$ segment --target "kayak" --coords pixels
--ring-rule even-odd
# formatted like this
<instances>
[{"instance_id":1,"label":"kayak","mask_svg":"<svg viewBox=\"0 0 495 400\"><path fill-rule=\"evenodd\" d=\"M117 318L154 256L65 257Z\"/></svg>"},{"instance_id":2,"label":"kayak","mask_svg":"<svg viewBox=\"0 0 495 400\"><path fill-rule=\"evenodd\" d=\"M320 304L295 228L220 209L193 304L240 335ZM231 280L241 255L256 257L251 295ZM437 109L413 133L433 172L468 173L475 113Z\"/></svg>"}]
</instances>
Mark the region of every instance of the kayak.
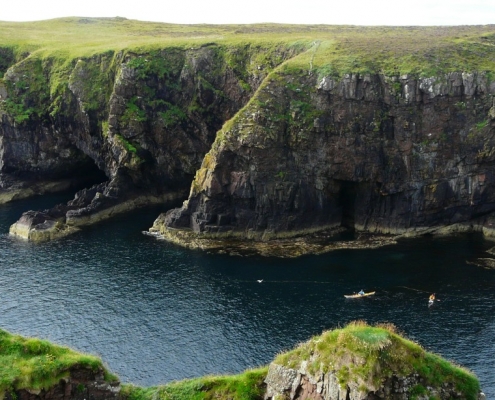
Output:
<instances>
[{"instance_id":1,"label":"kayak","mask_svg":"<svg viewBox=\"0 0 495 400\"><path fill-rule=\"evenodd\" d=\"M360 294L344 295L345 298L358 298L363 297L370 296L375 294L375 292L366 292L368 293Z\"/></svg>"}]
</instances>

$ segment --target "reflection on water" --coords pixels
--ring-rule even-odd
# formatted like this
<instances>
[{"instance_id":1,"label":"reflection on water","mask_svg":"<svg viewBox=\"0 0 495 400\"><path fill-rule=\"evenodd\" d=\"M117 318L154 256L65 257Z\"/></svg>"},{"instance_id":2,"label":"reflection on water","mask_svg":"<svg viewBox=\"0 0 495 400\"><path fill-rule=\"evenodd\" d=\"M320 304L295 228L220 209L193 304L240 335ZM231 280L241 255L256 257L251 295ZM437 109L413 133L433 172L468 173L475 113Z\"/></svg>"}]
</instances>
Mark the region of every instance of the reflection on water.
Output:
<instances>
[{"instance_id":1,"label":"reflection on water","mask_svg":"<svg viewBox=\"0 0 495 400\"><path fill-rule=\"evenodd\" d=\"M470 265L465 261L488 256L484 251L492 245L476 235L453 238L412 240L377 250L341 251L321 256L308 256L293 260L252 257L232 257L185 250L139 233L151 225L158 210L143 211L110 221L56 242L34 245L7 236L8 228L25 209L47 207L61 200L57 198L44 198L0 207L0 327L24 335L41 337L101 356L112 370L124 381L146 386L206 374L233 373L270 362L276 354L314 335L356 319L363 319L369 322L392 322L410 338L419 342L426 348L470 368L478 375L488 398L495 398L495 295L494 291L495 271ZM376 290L376 297L346 301L343 295L360 290ZM434 291L440 301L428 309L427 298Z\"/></svg>"}]
</instances>

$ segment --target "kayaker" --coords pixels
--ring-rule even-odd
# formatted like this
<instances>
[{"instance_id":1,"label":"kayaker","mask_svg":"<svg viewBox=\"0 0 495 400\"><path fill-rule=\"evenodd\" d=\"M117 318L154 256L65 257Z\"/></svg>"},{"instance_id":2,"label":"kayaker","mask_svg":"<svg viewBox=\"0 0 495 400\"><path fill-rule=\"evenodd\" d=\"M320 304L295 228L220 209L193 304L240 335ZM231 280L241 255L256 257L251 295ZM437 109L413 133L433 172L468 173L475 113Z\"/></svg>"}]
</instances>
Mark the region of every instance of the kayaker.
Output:
<instances>
[{"instance_id":1,"label":"kayaker","mask_svg":"<svg viewBox=\"0 0 495 400\"><path fill-rule=\"evenodd\" d=\"M429 302L434 302L435 298L435 293L434 293L432 294L431 294L429 298Z\"/></svg>"},{"instance_id":2,"label":"kayaker","mask_svg":"<svg viewBox=\"0 0 495 400\"><path fill-rule=\"evenodd\" d=\"M357 294L361 295L364 295L366 293L361 289L359 293Z\"/></svg>"}]
</instances>

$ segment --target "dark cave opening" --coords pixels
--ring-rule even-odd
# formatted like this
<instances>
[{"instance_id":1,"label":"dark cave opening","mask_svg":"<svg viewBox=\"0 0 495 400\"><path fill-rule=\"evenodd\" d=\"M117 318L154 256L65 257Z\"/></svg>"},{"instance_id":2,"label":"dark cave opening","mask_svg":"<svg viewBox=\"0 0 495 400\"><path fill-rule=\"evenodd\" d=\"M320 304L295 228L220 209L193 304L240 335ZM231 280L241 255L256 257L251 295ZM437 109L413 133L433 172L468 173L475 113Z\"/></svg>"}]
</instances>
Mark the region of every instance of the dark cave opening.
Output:
<instances>
[{"instance_id":1,"label":"dark cave opening","mask_svg":"<svg viewBox=\"0 0 495 400\"><path fill-rule=\"evenodd\" d=\"M350 181L340 181L340 190L339 195L338 204L341 209L341 226L349 230L355 230L355 207L357 192L358 183Z\"/></svg>"},{"instance_id":2,"label":"dark cave opening","mask_svg":"<svg viewBox=\"0 0 495 400\"><path fill-rule=\"evenodd\" d=\"M53 167L51 171L47 171L37 174L30 171L17 175L27 180L51 181L68 182L68 186L67 191L76 192L85 188L108 181L109 179L105 172L98 167L95 160L79 151L76 153L73 149L74 155L71 162L65 162Z\"/></svg>"},{"instance_id":3,"label":"dark cave opening","mask_svg":"<svg viewBox=\"0 0 495 400\"><path fill-rule=\"evenodd\" d=\"M108 181L109 179L105 173L95 164L93 160L89 158L85 163L79 166L79 168L73 170L69 177L73 180L72 188L77 191L94 185Z\"/></svg>"}]
</instances>

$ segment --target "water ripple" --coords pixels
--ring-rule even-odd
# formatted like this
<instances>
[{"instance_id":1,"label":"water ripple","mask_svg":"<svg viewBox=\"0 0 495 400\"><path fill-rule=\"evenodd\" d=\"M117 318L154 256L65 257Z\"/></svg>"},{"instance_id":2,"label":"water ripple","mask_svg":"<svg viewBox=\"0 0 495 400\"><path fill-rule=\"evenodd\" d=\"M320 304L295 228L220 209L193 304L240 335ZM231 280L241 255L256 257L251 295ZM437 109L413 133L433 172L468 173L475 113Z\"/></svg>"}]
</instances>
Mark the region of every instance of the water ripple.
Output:
<instances>
[{"instance_id":1,"label":"water ripple","mask_svg":"<svg viewBox=\"0 0 495 400\"><path fill-rule=\"evenodd\" d=\"M344 251L322 256L288 260L218 256L184 250L139 233L152 224L157 211L145 211L111 221L59 241L36 245L11 238L6 233L10 225L29 203L21 203L0 209L0 297L0 327L28 336L38 336L100 356L123 381L143 385L154 385L180 379L209 374L236 373L248 368L268 363L275 355L324 330L334 328L358 318L373 322L392 322L410 338L419 342L426 348L473 370L480 379L488 398L495 398L495 293L495 272L470 265L465 262L483 254L490 245L478 237L462 237L451 239L427 239L402 243L397 246L371 251ZM377 290L377 296L356 301L343 299L344 294L362 289ZM436 292L439 300L433 307L428 308L427 299L430 292Z\"/></svg>"}]
</instances>

